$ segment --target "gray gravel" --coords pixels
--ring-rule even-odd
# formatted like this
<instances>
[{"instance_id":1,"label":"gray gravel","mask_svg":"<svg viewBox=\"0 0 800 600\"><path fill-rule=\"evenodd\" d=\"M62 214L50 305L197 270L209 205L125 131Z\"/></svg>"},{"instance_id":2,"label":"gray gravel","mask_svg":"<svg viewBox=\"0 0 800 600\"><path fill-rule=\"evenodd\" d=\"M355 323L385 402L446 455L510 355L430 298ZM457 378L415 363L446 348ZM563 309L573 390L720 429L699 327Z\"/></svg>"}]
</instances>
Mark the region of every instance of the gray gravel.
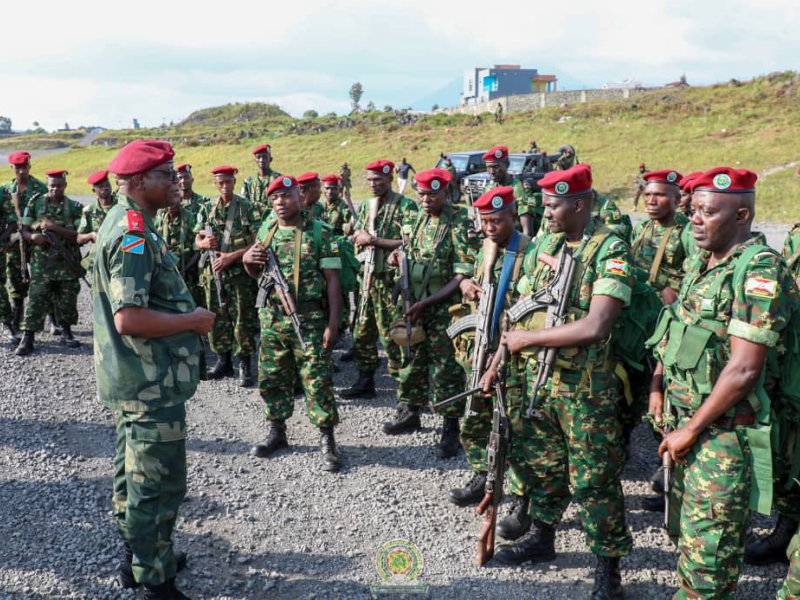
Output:
<instances>
[{"instance_id":1,"label":"gray gravel","mask_svg":"<svg viewBox=\"0 0 800 600\"><path fill-rule=\"evenodd\" d=\"M261 403L256 391L239 389L233 380L202 383L195 398L188 404L189 438L189 491L177 528L177 545L189 555L189 568L179 575L179 586L192 598L370 598L370 584L380 581L375 568L376 551L386 542L398 538L410 540L421 549L425 566L418 580L429 585L431 598L522 598L567 599L588 597L595 561L584 545L575 505L571 506L557 532L558 559L549 564L510 569L491 563L481 570L472 565L476 536L482 521L471 508L459 508L446 501L447 491L469 478L463 454L451 460L435 459L432 449L440 421L426 414L422 433L388 438L378 428L390 415L394 402L394 385L382 367L378 379L379 399L340 402L341 426L336 430L345 466L340 474L326 474L320 468L317 431L309 424L300 398L288 427L291 449L267 461L249 456L249 446L265 435ZM110 515L113 438L112 419L96 400L91 351L91 320L88 294L84 288L80 298L82 323L74 329L83 346L76 350L65 349L46 333L37 337L37 352L26 358L15 357L5 341L0 356L0 598L135 598L136 593L119 589L113 578L121 546ZM648 479L653 465L656 446L651 433L641 426L635 433L634 451L623 476L629 523L634 535L635 551L622 562L627 598L667 599L674 592L676 555L660 529L661 516L640 510L641 498L649 493ZM773 598L785 574L785 565L768 568L745 567L737 599ZM337 389L348 386L355 376L351 363L335 376ZM756 518L756 531L763 533L772 521Z\"/></svg>"}]
</instances>

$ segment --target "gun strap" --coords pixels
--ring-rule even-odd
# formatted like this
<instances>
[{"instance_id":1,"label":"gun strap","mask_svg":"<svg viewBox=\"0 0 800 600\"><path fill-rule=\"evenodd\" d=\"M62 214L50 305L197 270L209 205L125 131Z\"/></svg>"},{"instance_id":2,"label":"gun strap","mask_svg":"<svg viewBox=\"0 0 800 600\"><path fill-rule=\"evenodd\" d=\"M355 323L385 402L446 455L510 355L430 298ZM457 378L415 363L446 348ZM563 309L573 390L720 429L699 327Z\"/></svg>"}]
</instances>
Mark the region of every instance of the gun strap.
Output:
<instances>
[{"instance_id":1,"label":"gun strap","mask_svg":"<svg viewBox=\"0 0 800 600\"><path fill-rule=\"evenodd\" d=\"M520 233L515 229L510 240L505 249L503 263L496 293L495 300L495 306L493 307L492 324L490 332L489 339L493 339L505 302L506 294L510 286L520 240Z\"/></svg>"},{"instance_id":2,"label":"gun strap","mask_svg":"<svg viewBox=\"0 0 800 600\"><path fill-rule=\"evenodd\" d=\"M403 196L394 192L390 192L391 195L387 206L384 207L384 211L380 226L377 230L377 237L383 237L387 232L387 223L390 224L399 205L400 200Z\"/></svg>"},{"instance_id":3,"label":"gun strap","mask_svg":"<svg viewBox=\"0 0 800 600\"><path fill-rule=\"evenodd\" d=\"M222 243L220 249L221 252L227 253L230 243L232 232L233 222L238 206L238 198L235 194L229 205L226 217L225 226Z\"/></svg>"},{"instance_id":4,"label":"gun strap","mask_svg":"<svg viewBox=\"0 0 800 600\"><path fill-rule=\"evenodd\" d=\"M666 248L673 231L675 230L675 224L666 229L650 269L648 280L648 283L652 285L655 281L665 254Z\"/></svg>"},{"instance_id":5,"label":"gun strap","mask_svg":"<svg viewBox=\"0 0 800 600\"><path fill-rule=\"evenodd\" d=\"M299 297L299 287L300 271L302 232L304 223L302 218L294 228L293 253L293 275L294 291L295 295ZM268 248L272 242L279 226L277 219L268 231L262 244L262 248ZM319 231L319 245L317 242L317 222L314 222L314 241L317 246L321 245L321 224ZM281 265L275 265L279 268Z\"/></svg>"}]
</instances>

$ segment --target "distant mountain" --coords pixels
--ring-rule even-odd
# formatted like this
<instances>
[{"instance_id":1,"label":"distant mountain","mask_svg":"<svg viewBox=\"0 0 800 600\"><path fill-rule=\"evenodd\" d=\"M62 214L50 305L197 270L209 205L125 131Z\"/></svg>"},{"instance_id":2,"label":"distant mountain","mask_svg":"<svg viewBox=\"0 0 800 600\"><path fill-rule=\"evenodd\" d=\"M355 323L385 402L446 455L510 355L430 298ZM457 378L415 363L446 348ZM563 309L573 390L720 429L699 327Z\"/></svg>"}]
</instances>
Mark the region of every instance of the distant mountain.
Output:
<instances>
[{"instance_id":1,"label":"distant mountain","mask_svg":"<svg viewBox=\"0 0 800 600\"><path fill-rule=\"evenodd\" d=\"M458 78L452 80L442 87L435 91L413 102L411 105L414 110L426 111L430 111L433 105L437 103L440 108L458 106L460 102L460 96L462 89L462 79Z\"/></svg>"}]
</instances>

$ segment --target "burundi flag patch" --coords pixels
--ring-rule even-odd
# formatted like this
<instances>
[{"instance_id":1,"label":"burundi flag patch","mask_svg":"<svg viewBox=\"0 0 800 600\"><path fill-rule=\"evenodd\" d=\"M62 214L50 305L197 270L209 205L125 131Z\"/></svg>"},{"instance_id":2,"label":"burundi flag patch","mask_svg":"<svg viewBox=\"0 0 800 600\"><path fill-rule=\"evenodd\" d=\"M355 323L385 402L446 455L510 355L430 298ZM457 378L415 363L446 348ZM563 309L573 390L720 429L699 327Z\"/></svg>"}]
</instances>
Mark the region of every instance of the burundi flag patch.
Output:
<instances>
[{"instance_id":1,"label":"burundi flag patch","mask_svg":"<svg viewBox=\"0 0 800 600\"><path fill-rule=\"evenodd\" d=\"M144 251L145 239L137 236L129 235L124 235L122 243L122 251L128 253L143 255Z\"/></svg>"},{"instance_id":2,"label":"burundi flag patch","mask_svg":"<svg viewBox=\"0 0 800 600\"><path fill-rule=\"evenodd\" d=\"M747 279L745 287L745 294L750 296L773 299L776 297L777 289L777 281L764 278L752 277Z\"/></svg>"},{"instance_id":3,"label":"burundi flag patch","mask_svg":"<svg viewBox=\"0 0 800 600\"><path fill-rule=\"evenodd\" d=\"M334 240L334 241L331 242L331 249L332 253L338 253L339 251L339 247L338 242Z\"/></svg>"},{"instance_id":4,"label":"burundi flag patch","mask_svg":"<svg viewBox=\"0 0 800 600\"><path fill-rule=\"evenodd\" d=\"M469 248L467 251L467 255L470 259L475 260L476 260L477 256L477 252L474 248Z\"/></svg>"},{"instance_id":5,"label":"burundi flag patch","mask_svg":"<svg viewBox=\"0 0 800 600\"><path fill-rule=\"evenodd\" d=\"M610 275L614 275L623 277L627 277L629 272L629 266L627 262L623 260L613 259L607 259L605 265L605 269L606 273Z\"/></svg>"}]
</instances>

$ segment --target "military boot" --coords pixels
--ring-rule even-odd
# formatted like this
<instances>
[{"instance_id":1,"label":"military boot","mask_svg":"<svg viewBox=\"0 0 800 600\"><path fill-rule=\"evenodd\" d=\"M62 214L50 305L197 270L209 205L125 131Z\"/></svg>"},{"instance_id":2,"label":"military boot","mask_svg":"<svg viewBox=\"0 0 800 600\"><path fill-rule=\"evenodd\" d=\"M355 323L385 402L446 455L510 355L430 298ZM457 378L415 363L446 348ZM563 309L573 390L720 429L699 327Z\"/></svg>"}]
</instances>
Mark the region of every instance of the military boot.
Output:
<instances>
[{"instance_id":1,"label":"military boot","mask_svg":"<svg viewBox=\"0 0 800 600\"><path fill-rule=\"evenodd\" d=\"M510 541L516 540L529 531L531 524L531 519L528 514L529 500L528 496L513 495L513 499L511 507L510 513L497 524L497 532L500 537Z\"/></svg>"},{"instance_id":2,"label":"military boot","mask_svg":"<svg viewBox=\"0 0 800 600\"><path fill-rule=\"evenodd\" d=\"M320 439L320 446L323 458L323 469L327 471L339 471L341 465L336 446L334 435L333 427L320 427L321 436Z\"/></svg>"},{"instance_id":3,"label":"military boot","mask_svg":"<svg viewBox=\"0 0 800 600\"><path fill-rule=\"evenodd\" d=\"M190 600L188 596L185 595L176 588L174 578L161 584L144 584L144 600Z\"/></svg>"},{"instance_id":4,"label":"military boot","mask_svg":"<svg viewBox=\"0 0 800 600\"><path fill-rule=\"evenodd\" d=\"M231 352L226 352L219 355L217 362L213 368L207 372L207 380L215 380L235 375L231 356Z\"/></svg>"},{"instance_id":5,"label":"military boot","mask_svg":"<svg viewBox=\"0 0 800 600\"><path fill-rule=\"evenodd\" d=\"M449 491L449 500L453 503L459 506L465 506L471 504L476 504L485 496L486 472L479 471L474 473L467 485L461 488L454 488Z\"/></svg>"},{"instance_id":6,"label":"military boot","mask_svg":"<svg viewBox=\"0 0 800 600\"><path fill-rule=\"evenodd\" d=\"M55 336L62 336L62 328L57 325L54 314L48 312L47 319L47 327L48 325L50 335Z\"/></svg>"},{"instance_id":7,"label":"military boot","mask_svg":"<svg viewBox=\"0 0 800 600\"><path fill-rule=\"evenodd\" d=\"M798 527L798 522L779 513L775 529L768 535L760 539L749 540L745 547L744 562L751 565L766 565L779 562L788 562L786 551L789 544Z\"/></svg>"},{"instance_id":8,"label":"military boot","mask_svg":"<svg viewBox=\"0 0 800 600\"><path fill-rule=\"evenodd\" d=\"M18 331L20 329L20 325L23 314L24 308L24 299L14 298L10 299L12 311L12 322L14 329Z\"/></svg>"},{"instance_id":9,"label":"military boot","mask_svg":"<svg viewBox=\"0 0 800 600\"><path fill-rule=\"evenodd\" d=\"M255 445L251 450L251 454L257 457L264 458L268 457L281 448L288 446L285 423L283 420L269 420L267 428L267 436L263 443Z\"/></svg>"},{"instance_id":10,"label":"military boot","mask_svg":"<svg viewBox=\"0 0 800 600\"><path fill-rule=\"evenodd\" d=\"M510 565L518 565L530 561L534 563L554 560L556 556L554 543L555 535L555 526L539 521L534 521L528 532L515 542L501 545L495 554L495 558L502 563Z\"/></svg>"},{"instance_id":11,"label":"military boot","mask_svg":"<svg viewBox=\"0 0 800 600\"><path fill-rule=\"evenodd\" d=\"M251 366L251 356L240 356L240 362L239 383L240 387L248 388L254 386L254 379Z\"/></svg>"},{"instance_id":12,"label":"military boot","mask_svg":"<svg viewBox=\"0 0 800 600\"><path fill-rule=\"evenodd\" d=\"M79 341L74 338L71 329L71 325L62 325L60 334L61 336L60 343L70 348L76 348L81 345Z\"/></svg>"},{"instance_id":13,"label":"military boot","mask_svg":"<svg viewBox=\"0 0 800 600\"><path fill-rule=\"evenodd\" d=\"M122 587L127 589L138 587L142 584L135 581L132 571L132 551L128 542L124 542L123 559L118 568L118 581ZM177 572L186 568L187 560L185 553L178 551L174 551Z\"/></svg>"},{"instance_id":14,"label":"military boot","mask_svg":"<svg viewBox=\"0 0 800 600\"><path fill-rule=\"evenodd\" d=\"M339 360L342 362L352 362L355 357L355 350L354 346L350 346L352 347L343 353Z\"/></svg>"},{"instance_id":15,"label":"military boot","mask_svg":"<svg viewBox=\"0 0 800 600\"><path fill-rule=\"evenodd\" d=\"M439 458L448 458L456 456L461 447L460 442L460 430L459 419L456 417L444 417L441 438L435 449L435 455Z\"/></svg>"},{"instance_id":16,"label":"military boot","mask_svg":"<svg viewBox=\"0 0 800 600\"><path fill-rule=\"evenodd\" d=\"M374 379L374 372L363 372L359 371L358 381L351 387L339 393L339 397L347 399L362 398L375 398L376 394Z\"/></svg>"},{"instance_id":17,"label":"military boot","mask_svg":"<svg viewBox=\"0 0 800 600\"><path fill-rule=\"evenodd\" d=\"M401 405L397 408L393 420L383 424L382 429L385 434L389 435L393 435L415 431L421 428L421 424L419 414L419 407Z\"/></svg>"},{"instance_id":18,"label":"military boot","mask_svg":"<svg viewBox=\"0 0 800 600\"><path fill-rule=\"evenodd\" d=\"M597 556L597 565L595 573L595 581L591 596L591 600L624 600L624 595L621 583L621 576L619 564L621 558L617 557L609 557Z\"/></svg>"},{"instance_id":19,"label":"military boot","mask_svg":"<svg viewBox=\"0 0 800 600\"><path fill-rule=\"evenodd\" d=\"M12 345L16 346L19 344L20 340L19 336L17 335L12 322L10 321L2 323L2 330L0 330L0 335L8 339Z\"/></svg>"},{"instance_id":20,"label":"military boot","mask_svg":"<svg viewBox=\"0 0 800 600\"><path fill-rule=\"evenodd\" d=\"M25 356L31 353L34 349L34 332L25 330L21 333L23 333L22 338L18 346L15 351L16 356Z\"/></svg>"}]
</instances>

